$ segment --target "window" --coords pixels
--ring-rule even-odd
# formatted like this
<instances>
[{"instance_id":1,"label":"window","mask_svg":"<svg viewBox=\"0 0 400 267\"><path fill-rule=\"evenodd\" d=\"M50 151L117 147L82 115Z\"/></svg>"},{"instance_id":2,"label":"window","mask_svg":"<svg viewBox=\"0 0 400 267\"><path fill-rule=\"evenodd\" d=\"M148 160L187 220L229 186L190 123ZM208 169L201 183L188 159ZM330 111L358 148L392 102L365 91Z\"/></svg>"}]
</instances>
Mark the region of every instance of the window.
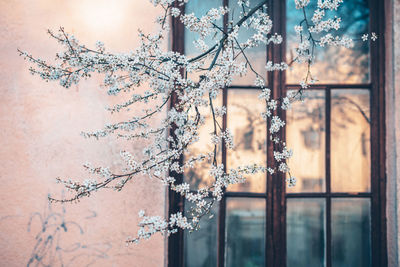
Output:
<instances>
[{"instance_id":1,"label":"window","mask_svg":"<svg viewBox=\"0 0 400 267\"><path fill-rule=\"evenodd\" d=\"M292 109L285 114L287 125L282 137L295 152L290 164L293 174L298 179L296 187L287 188L283 175L261 175L250 178L245 184L237 185L228 188L222 201L215 206L210 220L203 219L201 230L191 233L179 233L169 238L169 266L296 266L386 266L384 166L383 73L382 44L381 40L371 47L366 43L361 43L351 49L332 49L316 54L321 62L313 67L319 69L319 82L303 92L306 103L295 103ZM254 77L250 76L236 81L233 86L224 89L220 101L227 109L227 113L220 123L231 130L235 137L236 149L228 153L223 147L218 155L226 167L246 163L247 158L263 163L272 158L273 144L268 141L267 124L259 117L264 105L257 99L260 89L252 86ZM274 31L280 33L285 37L282 45L252 49L248 55L255 63L253 67L265 75L275 98L284 94L289 90L298 90L299 73L305 73L302 69L295 67L285 72L264 73L263 66L267 60L278 62L286 59L290 61L293 38L293 26L301 20L292 0L270 0L269 11L274 23ZM382 1L352 0L346 2L338 11L344 22L342 27L346 34L355 36L368 31L382 32ZM228 4L232 12L219 22L225 29L228 18L238 19L237 0L191 0L186 6L186 12L193 12L199 17L210 8ZM186 31L179 22L173 21L173 45L176 50L191 55L194 50L192 43L196 36ZM194 186L207 183L201 167L178 178L184 179ZM170 196L170 211L187 210L187 205L171 191ZM245 38L249 33L245 31L239 33L239 38ZM195 149L203 149L201 143ZM256 5L258 1L253 0L251 5Z\"/></svg>"}]
</instances>

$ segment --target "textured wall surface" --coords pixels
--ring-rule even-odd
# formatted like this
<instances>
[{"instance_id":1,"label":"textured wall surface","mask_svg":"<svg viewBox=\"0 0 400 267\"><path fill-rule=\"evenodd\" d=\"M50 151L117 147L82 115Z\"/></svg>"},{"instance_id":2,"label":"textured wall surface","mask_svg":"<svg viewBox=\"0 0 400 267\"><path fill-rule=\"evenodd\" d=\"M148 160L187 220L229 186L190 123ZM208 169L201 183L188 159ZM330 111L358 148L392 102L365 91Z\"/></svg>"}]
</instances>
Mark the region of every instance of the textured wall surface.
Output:
<instances>
[{"instance_id":1,"label":"textured wall surface","mask_svg":"<svg viewBox=\"0 0 400 267\"><path fill-rule=\"evenodd\" d=\"M82 139L80 131L100 129L104 123L118 120L103 109L116 100L106 95L105 90L99 87L96 78L82 83L67 90L54 83L46 83L28 73L29 64L16 54L18 47L44 59L52 60L59 49L58 45L45 34L47 28L56 30L59 26L63 26L85 44L93 47L96 40L102 40L111 51L126 51L136 46L138 41L136 29L140 28L147 32L154 31L152 23L158 12L148 1L138 0L67 0L0 0L0 160L0 249L1 253L0 266L42 266L37 262L54 266L145 266L164 266L164 239L160 236L136 246L125 247L125 241L128 235L134 236L137 229L137 212L144 207L148 213L164 215L165 209L165 189L158 182L140 179L131 182L122 192L104 191L84 199L79 204L48 205L47 194L61 196L63 187L55 183L55 177L87 178L82 166L86 161L113 167L118 166L120 149L133 150L141 147L130 143L122 144L111 138L95 141ZM155 123L161 119L156 117Z\"/></svg>"},{"instance_id":2,"label":"textured wall surface","mask_svg":"<svg viewBox=\"0 0 400 267\"><path fill-rule=\"evenodd\" d=\"M386 121L387 143L386 149L387 153L387 229L388 251L388 260L389 266L400 266L400 236L399 229L400 207L400 139L400 110L398 106L400 102L400 25L400 0L387 0L385 9L386 13L386 30L385 34L386 50Z\"/></svg>"},{"instance_id":3,"label":"textured wall surface","mask_svg":"<svg viewBox=\"0 0 400 267\"><path fill-rule=\"evenodd\" d=\"M393 25L394 25L394 52L394 84L395 95L394 104L393 108L395 115L394 125L396 130L395 136L396 158L396 167L397 171L393 177L396 181L397 196L396 200L396 204L397 216L395 217L396 221L395 223L397 231L397 263L396 267L400 265L400 234L399 230L400 224L399 218L400 220L400 110L399 106L400 100L400 0L395 0L395 6L394 11L395 13Z\"/></svg>"}]
</instances>

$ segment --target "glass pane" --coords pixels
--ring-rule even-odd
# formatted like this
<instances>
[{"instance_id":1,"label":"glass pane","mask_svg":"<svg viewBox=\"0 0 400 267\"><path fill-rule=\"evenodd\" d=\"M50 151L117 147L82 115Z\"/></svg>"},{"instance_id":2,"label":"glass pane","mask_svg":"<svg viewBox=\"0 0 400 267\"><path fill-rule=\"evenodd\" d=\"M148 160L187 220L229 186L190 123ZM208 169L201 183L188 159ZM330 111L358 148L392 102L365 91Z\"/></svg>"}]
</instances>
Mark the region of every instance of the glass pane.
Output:
<instances>
[{"instance_id":1,"label":"glass pane","mask_svg":"<svg viewBox=\"0 0 400 267\"><path fill-rule=\"evenodd\" d=\"M235 149L227 151L227 168L235 168L239 166L247 165L256 163L265 166L266 164L266 123L261 117L261 113L265 108L265 103L257 98L261 91L248 89L244 90L236 90L230 89L228 92L227 125L234 136ZM266 188L266 173L259 173L248 176L245 183L228 186L228 190L233 191L265 192Z\"/></svg>"},{"instance_id":2,"label":"glass pane","mask_svg":"<svg viewBox=\"0 0 400 267\"><path fill-rule=\"evenodd\" d=\"M265 199L249 198L228 198L226 204L226 232L225 255L225 266L230 267L257 266L265 266L265 237L266 217L265 213L266 209L266 203Z\"/></svg>"},{"instance_id":3,"label":"glass pane","mask_svg":"<svg viewBox=\"0 0 400 267\"><path fill-rule=\"evenodd\" d=\"M211 109L208 107L199 107L199 113L205 117L205 124L200 127L199 134L199 140L188 147L188 153L185 154L185 159L197 156L201 153L206 153L213 152L214 147L211 141L211 135L214 131L214 127ZM184 175L184 180L190 184L192 190L196 190L202 187L206 186L210 186L214 180L209 175L209 171L211 167L211 162L206 160L195 164L194 168L186 169ZM217 99L213 101L214 108L221 107L222 105L222 92L221 92ZM217 163L220 164L222 163L221 150L221 144L217 148ZM222 125L222 118L217 118L219 124ZM190 115L195 116L194 112Z\"/></svg>"},{"instance_id":4,"label":"glass pane","mask_svg":"<svg viewBox=\"0 0 400 267\"><path fill-rule=\"evenodd\" d=\"M187 14L194 13L197 18L201 18L203 16L212 8L218 8L223 5L222 1L212 0L203 0L199 1L188 1L185 5L185 13ZM198 33L194 33L185 28L184 37L184 42L185 54L191 57L202 53L200 50L196 48L194 42L199 39L200 35ZM207 45L211 46L215 44L215 40L213 40L213 36L209 36L204 40ZM217 22L216 24L221 27L223 24L223 20L222 18L215 22Z\"/></svg>"},{"instance_id":5,"label":"glass pane","mask_svg":"<svg viewBox=\"0 0 400 267\"><path fill-rule=\"evenodd\" d=\"M325 203L325 199L308 199L304 198L300 199L295 199L289 198L287 202L287 267L310 267L325 266L326 261L325 256Z\"/></svg>"},{"instance_id":6,"label":"glass pane","mask_svg":"<svg viewBox=\"0 0 400 267\"><path fill-rule=\"evenodd\" d=\"M250 48L244 49L245 54L254 70L258 73L261 77L266 78L266 71L265 67L266 63L266 45L259 45L261 46ZM229 7L230 11L229 15L229 19L235 23L239 21L242 11L242 7L237 4L238 0L229 0ZM248 68L247 76L243 77L237 77L232 84L237 85L254 85L254 81L257 75ZM256 33L255 29L250 28L246 28L242 26L238 33L238 37L237 39L240 44L244 43ZM250 0L250 8L257 6L263 0ZM245 57L242 55L237 58L237 61L246 63ZM242 50L245 47L241 46Z\"/></svg>"},{"instance_id":7,"label":"glass pane","mask_svg":"<svg viewBox=\"0 0 400 267\"><path fill-rule=\"evenodd\" d=\"M215 203L209 215L204 216L200 221L200 229L191 233L188 231L184 231L184 251L185 267L192 267L216 266L217 262L217 221L218 205ZM185 201L185 211L190 209L191 203ZM212 218L210 219L210 215Z\"/></svg>"},{"instance_id":8,"label":"glass pane","mask_svg":"<svg viewBox=\"0 0 400 267\"><path fill-rule=\"evenodd\" d=\"M370 199L347 198L345 199L332 199L332 211L331 215L332 221L332 266L342 267L343 266L361 266L366 267L371 266L371 228L370 223L371 219L370 212Z\"/></svg>"},{"instance_id":9,"label":"glass pane","mask_svg":"<svg viewBox=\"0 0 400 267\"><path fill-rule=\"evenodd\" d=\"M316 61L311 70L312 74L316 75L319 83L367 83L370 79L369 66L370 62L369 49L369 42L355 41L353 48L334 47L322 48L317 46L315 53ZM356 39L360 39L363 34L369 32L369 13L368 0L353 0L344 2L335 12L331 11L327 12L324 20L336 16L341 17L341 30L332 33L335 35L344 35ZM294 59L294 49L297 47L298 39L294 30L294 26L298 25L304 19L302 10L295 8L295 1L291 0L287 0L287 61L290 62ZM304 80L307 70L306 64L298 64L294 63L292 68L287 71L287 82L290 83L298 84L300 80ZM312 18L312 12L317 5L317 1L311 1L306 10L308 18ZM321 37L316 35L313 37L318 39Z\"/></svg>"},{"instance_id":10,"label":"glass pane","mask_svg":"<svg viewBox=\"0 0 400 267\"><path fill-rule=\"evenodd\" d=\"M286 113L287 126L286 127L286 138L288 147L293 149L293 157L288 160L292 176L296 177L297 181L296 186L287 188L287 193L300 192L325 192L325 91L307 90L303 92L304 103L300 100L293 103L291 108Z\"/></svg>"},{"instance_id":11,"label":"glass pane","mask_svg":"<svg viewBox=\"0 0 400 267\"><path fill-rule=\"evenodd\" d=\"M331 101L331 174L331 187L334 192L370 192L370 123L369 90L332 90Z\"/></svg>"}]
</instances>

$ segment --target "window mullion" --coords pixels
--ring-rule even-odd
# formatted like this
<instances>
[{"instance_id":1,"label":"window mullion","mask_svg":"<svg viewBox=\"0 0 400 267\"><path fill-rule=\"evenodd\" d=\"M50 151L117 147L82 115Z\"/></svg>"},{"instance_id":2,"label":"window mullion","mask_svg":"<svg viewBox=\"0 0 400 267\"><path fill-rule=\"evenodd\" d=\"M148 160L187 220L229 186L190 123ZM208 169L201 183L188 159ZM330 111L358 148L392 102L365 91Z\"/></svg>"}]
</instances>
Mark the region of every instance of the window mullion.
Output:
<instances>
[{"instance_id":1,"label":"window mullion","mask_svg":"<svg viewBox=\"0 0 400 267\"><path fill-rule=\"evenodd\" d=\"M184 234L181 228L177 233L168 237L168 266L184 266L184 259L183 255L184 253L183 234ZM179 19L174 17L171 21L172 27L172 50L179 53L184 54L184 26ZM179 195L173 190L169 189L168 194L168 217L172 214L179 212L184 212L184 201L183 197ZM175 172L170 171L169 175L174 177L177 183L183 182L183 174L178 174ZM177 95L173 94L171 98L170 107L176 106L177 102ZM179 6L178 2L173 4L180 9L183 14L185 6ZM175 138L174 130L175 129L171 129L169 134ZM183 157L181 156L179 160L182 164Z\"/></svg>"},{"instance_id":2,"label":"window mullion","mask_svg":"<svg viewBox=\"0 0 400 267\"><path fill-rule=\"evenodd\" d=\"M218 218L218 227L217 232L218 238L218 242L217 249L218 247L217 258L217 266L221 267L225 267L225 244L226 210L226 198L225 194L220 202ZM224 88L222 94L223 92L223 106L226 107L227 112L223 115L222 122L222 127L225 132L227 127L228 105L227 93L227 88ZM222 143L222 163L224 167L224 172L226 172L227 159L225 141L223 138ZM224 14L223 21L223 28L226 33L228 29L227 27L228 23L229 13ZM223 6L228 6L230 0L223 0Z\"/></svg>"},{"instance_id":3,"label":"window mullion","mask_svg":"<svg viewBox=\"0 0 400 267\"><path fill-rule=\"evenodd\" d=\"M331 257L331 249L332 245L331 236L332 236L331 231L331 195L330 197L331 189L331 166L330 155L331 147L330 143L331 131L331 91L329 87L326 87L325 90L325 132L325 172L326 178L325 176L326 195L327 193L326 202L326 249L326 266L331 267L332 262Z\"/></svg>"},{"instance_id":4,"label":"window mullion","mask_svg":"<svg viewBox=\"0 0 400 267\"><path fill-rule=\"evenodd\" d=\"M370 68L372 88L370 92L371 118L371 140L375 140L371 144L371 191L372 195L371 208L371 226L372 234L371 238L372 262L372 266L387 266L388 262L387 255L386 217L386 170L385 166L386 162L385 139L385 53L385 40L384 36L385 28L385 11L390 9L384 6L388 1L369 0L370 16L370 31L380 33L378 40L371 46L371 59Z\"/></svg>"},{"instance_id":5,"label":"window mullion","mask_svg":"<svg viewBox=\"0 0 400 267\"><path fill-rule=\"evenodd\" d=\"M273 175L268 174L267 183L267 220L266 257L267 266L271 267L286 266L286 223L285 174L278 172ZM277 0L269 0L268 5L269 15L273 22L273 27L272 31L282 35L284 41L279 45L270 44L267 48L267 60L276 63L285 61L285 36L286 22L285 1ZM268 86L271 89L272 97L276 99L280 98L285 87L285 72L267 72ZM267 135L267 156L270 166L273 167L275 163L273 153L275 147ZM280 110L275 113L285 120L285 114ZM285 135L284 130L282 129L280 138L284 141ZM270 125L270 119L267 119L267 125Z\"/></svg>"}]
</instances>

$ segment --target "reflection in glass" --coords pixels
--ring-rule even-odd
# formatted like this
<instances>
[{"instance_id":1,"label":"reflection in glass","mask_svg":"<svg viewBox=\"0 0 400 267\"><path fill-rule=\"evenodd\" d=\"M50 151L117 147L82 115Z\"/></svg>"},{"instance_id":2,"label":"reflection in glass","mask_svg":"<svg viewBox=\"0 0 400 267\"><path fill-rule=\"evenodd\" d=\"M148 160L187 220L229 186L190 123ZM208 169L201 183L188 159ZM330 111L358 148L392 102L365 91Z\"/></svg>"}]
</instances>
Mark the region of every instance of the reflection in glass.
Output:
<instances>
[{"instance_id":1,"label":"reflection in glass","mask_svg":"<svg viewBox=\"0 0 400 267\"><path fill-rule=\"evenodd\" d=\"M370 209L370 199L349 198L345 199L337 198L339 199L332 199L332 226L332 267L353 266L361 266L366 267L371 266L371 241L370 237L371 231L370 220L371 222Z\"/></svg>"},{"instance_id":2,"label":"reflection in glass","mask_svg":"<svg viewBox=\"0 0 400 267\"><path fill-rule=\"evenodd\" d=\"M211 135L214 131L214 127L211 109L208 107L199 107L199 113L205 117L205 124L200 127L199 134L199 140L188 147L188 153L185 153L185 159L197 156L202 153L206 153L213 152L214 148L213 144L211 142ZM209 186L213 183L213 179L209 175L209 171L211 167L211 162L205 159L204 161L196 163L194 168L186 169L184 175L184 180L189 183L192 190L196 190L200 188L205 186ZM222 93L221 91L217 99L213 101L214 108L222 107ZM221 165L221 145L217 145L217 163ZM222 126L222 119L218 117L218 123ZM195 116L194 112L190 115Z\"/></svg>"},{"instance_id":3,"label":"reflection in glass","mask_svg":"<svg viewBox=\"0 0 400 267\"><path fill-rule=\"evenodd\" d=\"M292 108L286 112L286 134L287 146L294 151L293 157L289 159L289 164L292 176L296 177L297 181L296 186L287 188L287 193L300 192L321 192L325 191L325 91L307 90L302 93L302 99L304 98L305 102L300 101L296 101L292 104Z\"/></svg>"},{"instance_id":4,"label":"reflection in glass","mask_svg":"<svg viewBox=\"0 0 400 267\"><path fill-rule=\"evenodd\" d=\"M265 67L266 63L266 45L259 45L261 46L245 49L244 51L254 70L262 77L266 78L266 71ZM229 19L235 23L239 21L241 15L242 7L237 4L238 0L229 0L229 9L230 7ZM254 85L254 81L257 76L248 68L247 76L243 77L237 77L233 82L234 85ZM237 39L240 44L245 42L257 32L251 28L245 28L243 25L239 30ZM251 0L250 3L250 8L257 6L263 0ZM242 54L236 59L240 62L246 62L245 58Z\"/></svg>"},{"instance_id":5,"label":"reflection in glass","mask_svg":"<svg viewBox=\"0 0 400 267\"><path fill-rule=\"evenodd\" d=\"M253 90L249 89L243 90L238 90L230 89L228 92L228 108L227 125L234 136L235 149L227 151L227 168L235 168L239 166L247 165L255 163L264 166L266 165L266 123L261 117L261 113L265 108L265 103L259 100L258 97L260 90ZM228 191L238 191L265 192L266 186L266 173L259 173L248 176L245 183L232 185L228 187Z\"/></svg>"},{"instance_id":6,"label":"reflection in glass","mask_svg":"<svg viewBox=\"0 0 400 267\"><path fill-rule=\"evenodd\" d=\"M197 18L201 18L202 16L206 15L207 11L213 8L218 8L223 5L222 1L214 0L203 0L199 1L188 1L185 5L185 13L187 14L194 13ZM185 28L184 36L185 54L189 56L194 56L201 53L201 51L197 49L195 45L194 46L194 41L198 40L200 35L198 33L194 33ZM213 40L213 36L209 36L203 41L209 46L215 45L215 40ZM221 27L223 23L222 18L215 22L217 25Z\"/></svg>"},{"instance_id":7,"label":"reflection in glass","mask_svg":"<svg viewBox=\"0 0 400 267\"><path fill-rule=\"evenodd\" d=\"M332 90L331 101L331 187L333 192L370 192L370 123L369 90L354 89L356 90Z\"/></svg>"},{"instance_id":8,"label":"reflection in glass","mask_svg":"<svg viewBox=\"0 0 400 267\"><path fill-rule=\"evenodd\" d=\"M370 62L369 51L369 42L354 41L354 48L331 47L325 48L317 47L315 54L316 58L315 64L311 67L311 71L316 77L320 83L366 83L370 81L369 66ZM344 2L335 12L331 11L325 16L325 20L329 18L334 18L335 15L341 18L341 27L339 31L333 32L333 34L341 36L346 36L359 40L363 33L368 32L369 18L369 11L368 0L353 0ZM291 0L287 0L287 53L286 58L289 63L295 58L294 50L298 41L293 27L304 19L302 10L295 9L295 1ZM298 84L304 77L307 72L307 65L294 63L292 68L287 70L287 83ZM312 12L317 5L317 1L311 1L306 10L308 18L312 18ZM319 35L313 37L319 39Z\"/></svg>"},{"instance_id":9,"label":"reflection in glass","mask_svg":"<svg viewBox=\"0 0 400 267\"><path fill-rule=\"evenodd\" d=\"M184 231L184 251L185 267L193 267L216 266L217 262L217 219L218 205L215 203L209 215L204 216L200 221L200 229L191 233L188 231ZM192 204L186 201L185 204L185 212L189 210ZM190 214L185 214L186 216L190 216ZM210 219L209 218L210 216L214 216Z\"/></svg>"},{"instance_id":10,"label":"reflection in glass","mask_svg":"<svg viewBox=\"0 0 400 267\"><path fill-rule=\"evenodd\" d=\"M287 201L287 254L287 267L310 267L325 266L326 259L325 258L325 200L316 198L314 199L309 199L305 198L299 199L289 198Z\"/></svg>"},{"instance_id":11,"label":"reflection in glass","mask_svg":"<svg viewBox=\"0 0 400 267\"><path fill-rule=\"evenodd\" d=\"M265 240L266 214L265 216L266 204L265 199L249 198L228 198L226 202L226 228L225 257L226 267L232 267L255 266L265 266Z\"/></svg>"}]
</instances>

